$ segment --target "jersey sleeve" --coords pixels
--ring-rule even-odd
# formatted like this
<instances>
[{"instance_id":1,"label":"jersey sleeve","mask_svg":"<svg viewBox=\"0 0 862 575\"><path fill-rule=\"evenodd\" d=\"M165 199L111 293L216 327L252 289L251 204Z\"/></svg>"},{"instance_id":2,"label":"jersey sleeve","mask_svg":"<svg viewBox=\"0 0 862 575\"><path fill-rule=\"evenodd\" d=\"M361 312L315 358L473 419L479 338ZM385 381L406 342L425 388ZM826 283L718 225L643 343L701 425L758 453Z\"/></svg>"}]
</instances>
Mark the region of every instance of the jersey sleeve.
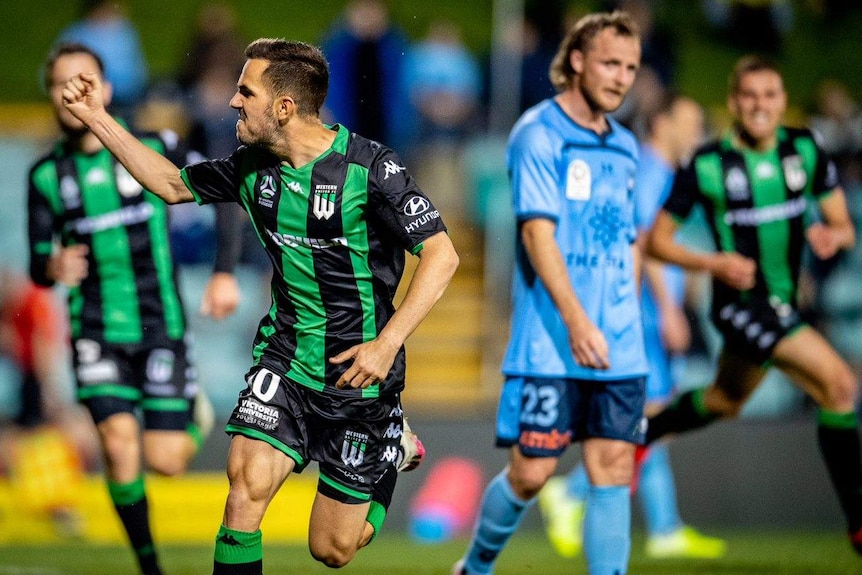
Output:
<instances>
[{"instance_id":1,"label":"jersey sleeve","mask_svg":"<svg viewBox=\"0 0 862 575\"><path fill-rule=\"evenodd\" d=\"M670 192L663 204L663 209L679 221L685 220L689 215L693 208L697 200L698 194L698 184L696 170L694 160L690 164L677 170Z\"/></svg>"},{"instance_id":2,"label":"jersey sleeve","mask_svg":"<svg viewBox=\"0 0 862 575\"><path fill-rule=\"evenodd\" d=\"M39 189L34 180L32 171L29 179L28 200L28 219L29 253L30 262L29 269L31 278L36 284L44 286L51 286L55 283L47 275L47 264L53 250L53 243L55 235L55 215L47 196Z\"/></svg>"},{"instance_id":3,"label":"jersey sleeve","mask_svg":"<svg viewBox=\"0 0 862 575\"><path fill-rule=\"evenodd\" d=\"M414 254L419 251L423 240L446 229L438 211L427 197L420 189L395 152L384 148L382 152L376 156L369 169L369 208L405 249Z\"/></svg>"},{"instance_id":4,"label":"jersey sleeve","mask_svg":"<svg viewBox=\"0 0 862 575\"><path fill-rule=\"evenodd\" d=\"M812 192L815 198L820 199L826 196L840 186L840 182L837 168L833 159L817 145L817 158L813 181Z\"/></svg>"},{"instance_id":5,"label":"jersey sleeve","mask_svg":"<svg viewBox=\"0 0 862 575\"><path fill-rule=\"evenodd\" d=\"M222 202L239 202L239 190L241 178L240 169L242 155L244 148L240 147L228 158L213 160L205 160L185 166L179 173L198 204L202 204Z\"/></svg>"},{"instance_id":6,"label":"jersey sleeve","mask_svg":"<svg viewBox=\"0 0 862 575\"><path fill-rule=\"evenodd\" d=\"M537 217L558 220L561 208L558 187L558 180L555 167L555 152L547 130L536 123L523 128L511 137L507 154L507 162L513 193L513 207L518 222Z\"/></svg>"}]
</instances>

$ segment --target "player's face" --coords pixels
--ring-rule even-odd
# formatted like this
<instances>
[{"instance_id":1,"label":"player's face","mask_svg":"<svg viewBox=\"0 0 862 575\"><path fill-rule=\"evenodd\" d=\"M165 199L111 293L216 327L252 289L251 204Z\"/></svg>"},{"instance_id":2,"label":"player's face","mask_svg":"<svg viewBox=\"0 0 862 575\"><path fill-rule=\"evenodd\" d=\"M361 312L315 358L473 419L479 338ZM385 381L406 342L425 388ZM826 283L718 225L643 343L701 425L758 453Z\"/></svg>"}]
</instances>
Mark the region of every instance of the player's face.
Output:
<instances>
[{"instance_id":1,"label":"player's face","mask_svg":"<svg viewBox=\"0 0 862 575\"><path fill-rule=\"evenodd\" d=\"M230 101L230 106L237 110L239 116L236 126L237 140L246 145L256 145L266 147L276 140L279 126L273 110L273 100L261 77L269 64L266 60L254 59L246 61L237 84L237 91Z\"/></svg>"},{"instance_id":2,"label":"player's face","mask_svg":"<svg viewBox=\"0 0 862 575\"><path fill-rule=\"evenodd\" d=\"M747 73L741 76L738 89L735 93L730 95L728 102L729 108L741 130L755 145L764 144L772 141L782 120L787 104L787 100L781 76L776 72L769 70L760 70Z\"/></svg>"},{"instance_id":3,"label":"player's face","mask_svg":"<svg viewBox=\"0 0 862 575\"><path fill-rule=\"evenodd\" d=\"M90 54L84 53L73 53L60 56L55 62L49 78L48 92L53 106L55 115L62 130L67 133L79 133L87 131L83 123L72 115L63 104L62 92L68 80L79 73L93 73L101 76L98 64ZM105 106L110 103L111 87L102 77Z\"/></svg>"},{"instance_id":4,"label":"player's face","mask_svg":"<svg viewBox=\"0 0 862 575\"><path fill-rule=\"evenodd\" d=\"M592 109L599 112L611 112L619 108L633 83L640 64L641 48L638 38L619 35L613 28L605 28L596 35L584 52L577 50L570 54L571 64L577 75L574 88L580 90L584 98Z\"/></svg>"}]
</instances>

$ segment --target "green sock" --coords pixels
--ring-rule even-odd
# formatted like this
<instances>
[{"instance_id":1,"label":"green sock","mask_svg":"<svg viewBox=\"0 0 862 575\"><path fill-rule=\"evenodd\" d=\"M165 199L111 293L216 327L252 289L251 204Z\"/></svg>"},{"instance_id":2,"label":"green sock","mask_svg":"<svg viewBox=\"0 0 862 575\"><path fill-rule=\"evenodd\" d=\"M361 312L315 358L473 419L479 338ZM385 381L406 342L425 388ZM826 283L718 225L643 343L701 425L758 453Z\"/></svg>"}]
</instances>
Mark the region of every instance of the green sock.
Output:
<instances>
[{"instance_id":1,"label":"green sock","mask_svg":"<svg viewBox=\"0 0 862 575\"><path fill-rule=\"evenodd\" d=\"M214 556L214 562L213 575L262 575L262 534L260 530L251 533L234 530L221 525L217 535Z\"/></svg>"}]
</instances>

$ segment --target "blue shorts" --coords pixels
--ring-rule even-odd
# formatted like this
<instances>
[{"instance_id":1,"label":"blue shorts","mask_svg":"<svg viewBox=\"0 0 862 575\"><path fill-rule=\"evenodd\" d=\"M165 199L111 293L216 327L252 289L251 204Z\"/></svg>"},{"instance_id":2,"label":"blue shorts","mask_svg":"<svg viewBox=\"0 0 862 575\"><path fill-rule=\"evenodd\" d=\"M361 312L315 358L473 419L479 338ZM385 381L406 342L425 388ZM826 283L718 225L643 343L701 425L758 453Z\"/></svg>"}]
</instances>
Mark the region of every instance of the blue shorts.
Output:
<instances>
[{"instance_id":1,"label":"blue shorts","mask_svg":"<svg viewBox=\"0 0 862 575\"><path fill-rule=\"evenodd\" d=\"M497 414L497 446L508 447L517 444L524 455L530 457L559 457L571 443L589 438L617 439L638 444L643 443L646 425L643 413L645 398L645 378L641 377L621 380L601 381L557 378L508 377L504 383Z\"/></svg>"}]
</instances>

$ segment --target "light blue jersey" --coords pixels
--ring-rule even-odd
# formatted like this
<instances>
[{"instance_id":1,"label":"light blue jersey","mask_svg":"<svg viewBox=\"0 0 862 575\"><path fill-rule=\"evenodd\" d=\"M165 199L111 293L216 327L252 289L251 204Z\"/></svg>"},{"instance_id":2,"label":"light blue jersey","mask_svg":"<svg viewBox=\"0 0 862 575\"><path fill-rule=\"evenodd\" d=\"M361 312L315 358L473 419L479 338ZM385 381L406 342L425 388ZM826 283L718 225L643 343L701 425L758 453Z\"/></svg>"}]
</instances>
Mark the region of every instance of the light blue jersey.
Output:
<instances>
[{"instance_id":1,"label":"light blue jersey","mask_svg":"<svg viewBox=\"0 0 862 575\"><path fill-rule=\"evenodd\" d=\"M525 112L513 128L507 150L507 164L513 191L513 204L518 224L533 218L546 218L556 222L556 240L567 266L570 281L582 305L592 322L603 332L609 347L610 368L602 371L577 365L570 348L568 332L544 285L540 282L527 256L519 235L513 290L512 333L501 371L508 376L551 377L598 380L610 380L639 377L647 374L640 306L635 280L631 245L636 239L633 196L638 152L635 136L609 117L610 130L602 136L580 126L567 116L554 100L548 99Z\"/></svg>"},{"instance_id":2,"label":"light blue jersey","mask_svg":"<svg viewBox=\"0 0 862 575\"><path fill-rule=\"evenodd\" d=\"M640 149L635 194L635 222L639 231L646 232L653 224L656 216L671 190L675 172L673 167L652 148L648 145L642 145ZM653 292L648 283L644 282L642 293L642 308L646 351L649 365L649 373L646 387L647 401L664 401L670 398L674 390L673 371L670 358L666 350L662 339L659 309ZM665 265L663 271L665 286L670 297L680 306L683 302L685 287L684 271L677 266Z\"/></svg>"}]
</instances>

